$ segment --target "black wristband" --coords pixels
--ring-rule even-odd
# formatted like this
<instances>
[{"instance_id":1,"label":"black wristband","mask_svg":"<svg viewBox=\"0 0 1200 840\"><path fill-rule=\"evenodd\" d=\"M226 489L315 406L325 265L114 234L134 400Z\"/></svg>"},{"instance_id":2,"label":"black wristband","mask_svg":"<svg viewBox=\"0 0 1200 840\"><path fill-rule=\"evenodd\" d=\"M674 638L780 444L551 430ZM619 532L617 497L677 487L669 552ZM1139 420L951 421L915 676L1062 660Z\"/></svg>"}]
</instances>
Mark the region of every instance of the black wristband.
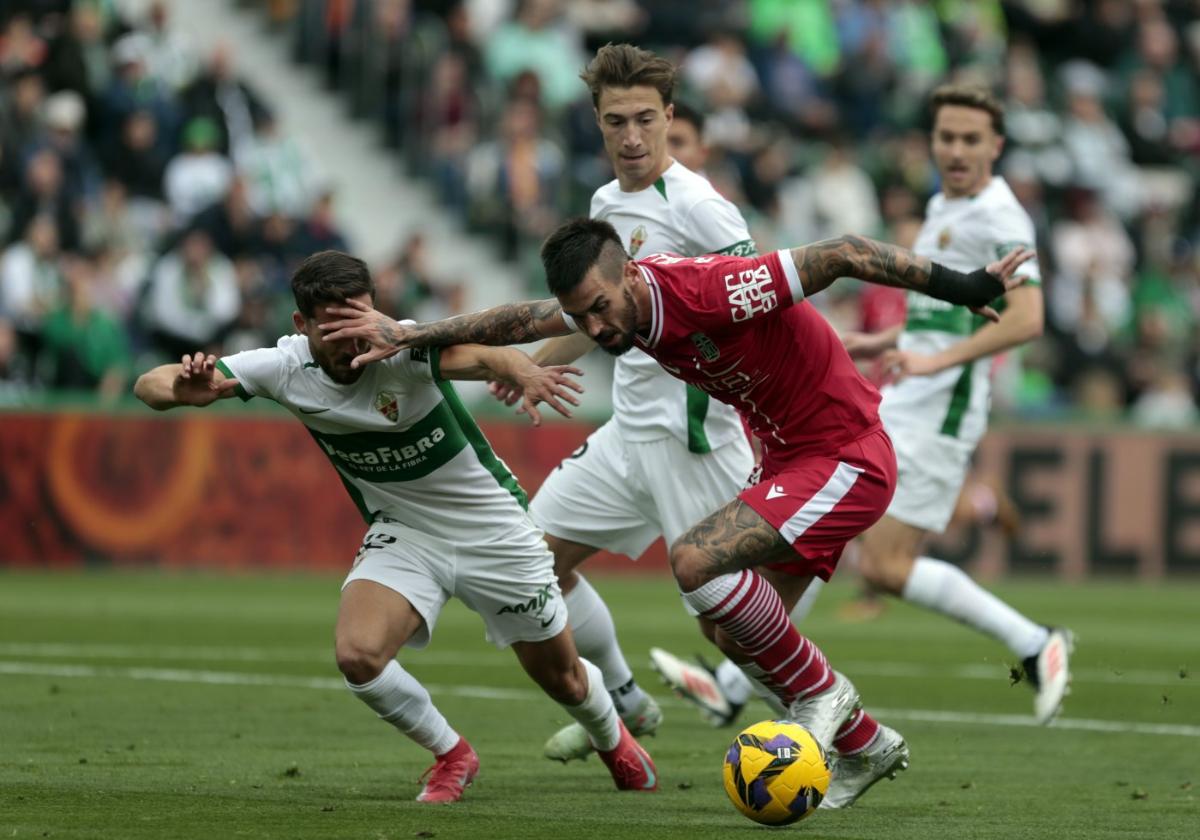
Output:
<instances>
[{"instance_id":1,"label":"black wristband","mask_svg":"<svg viewBox=\"0 0 1200 840\"><path fill-rule=\"evenodd\" d=\"M956 304L974 307L985 306L1005 293L1004 283L981 267L967 275L942 265L936 262L932 262L927 292L930 296Z\"/></svg>"}]
</instances>

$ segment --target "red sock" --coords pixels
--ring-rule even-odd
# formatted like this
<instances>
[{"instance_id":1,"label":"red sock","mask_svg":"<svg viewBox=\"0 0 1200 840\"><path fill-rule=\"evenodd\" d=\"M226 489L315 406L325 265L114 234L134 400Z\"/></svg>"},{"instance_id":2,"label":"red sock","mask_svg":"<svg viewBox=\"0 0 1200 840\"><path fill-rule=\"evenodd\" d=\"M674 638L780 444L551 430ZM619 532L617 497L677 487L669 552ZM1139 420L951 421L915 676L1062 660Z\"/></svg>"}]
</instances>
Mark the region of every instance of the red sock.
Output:
<instances>
[{"instance_id":1,"label":"red sock","mask_svg":"<svg viewBox=\"0 0 1200 840\"><path fill-rule=\"evenodd\" d=\"M728 595L710 609L702 610L703 615L712 620L738 644L766 674L767 678L785 703L790 703L794 699L827 690L835 683L833 673L819 649L811 641L800 635L790 620L777 593L767 581L753 571L746 570Z\"/></svg>"},{"instance_id":2,"label":"red sock","mask_svg":"<svg viewBox=\"0 0 1200 840\"><path fill-rule=\"evenodd\" d=\"M849 755L859 752L869 746L879 732L879 724L868 714L862 708L853 713L839 729L834 738L834 746L841 755Z\"/></svg>"},{"instance_id":3,"label":"red sock","mask_svg":"<svg viewBox=\"0 0 1200 840\"><path fill-rule=\"evenodd\" d=\"M466 739L460 736L455 745L445 752L439 755L435 753L435 757L439 760L444 760L455 757L462 753L470 751L471 748Z\"/></svg>"}]
</instances>

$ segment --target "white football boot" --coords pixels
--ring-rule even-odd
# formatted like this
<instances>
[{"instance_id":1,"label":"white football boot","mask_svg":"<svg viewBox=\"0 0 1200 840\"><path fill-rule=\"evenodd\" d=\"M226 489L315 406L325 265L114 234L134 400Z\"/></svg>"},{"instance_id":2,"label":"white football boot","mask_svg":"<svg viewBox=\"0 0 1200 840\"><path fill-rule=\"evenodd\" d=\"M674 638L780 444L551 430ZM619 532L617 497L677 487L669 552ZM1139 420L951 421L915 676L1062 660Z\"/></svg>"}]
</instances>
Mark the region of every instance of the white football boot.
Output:
<instances>
[{"instance_id":1,"label":"white football boot","mask_svg":"<svg viewBox=\"0 0 1200 840\"><path fill-rule=\"evenodd\" d=\"M1038 654L1024 659L1023 664L1026 678L1035 691L1034 706L1035 719L1041 724L1047 724L1055 717L1061 708L1065 695L1069 693L1070 674L1069 667L1069 658L1074 649L1074 633L1064 628L1049 628L1049 638Z\"/></svg>"},{"instance_id":2,"label":"white football boot","mask_svg":"<svg viewBox=\"0 0 1200 840\"><path fill-rule=\"evenodd\" d=\"M819 807L825 809L837 809L846 807L852 804L875 783L885 778L894 779L899 772L909 768L909 749L903 737L890 727L880 724L878 734L870 744L862 750L849 756L836 755L832 764L832 779L826 794Z\"/></svg>"},{"instance_id":3,"label":"white football boot","mask_svg":"<svg viewBox=\"0 0 1200 840\"><path fill-rule=\"evenodd\" d=\"M859 694L849 679L835 670L835 681L832 687L818 694L793 701L788 708L788 719L807 728L825 751L830 754L834 754L833 741L836 733L848 717L855 711L860 701Z\"/></svg>"}]
</instances>

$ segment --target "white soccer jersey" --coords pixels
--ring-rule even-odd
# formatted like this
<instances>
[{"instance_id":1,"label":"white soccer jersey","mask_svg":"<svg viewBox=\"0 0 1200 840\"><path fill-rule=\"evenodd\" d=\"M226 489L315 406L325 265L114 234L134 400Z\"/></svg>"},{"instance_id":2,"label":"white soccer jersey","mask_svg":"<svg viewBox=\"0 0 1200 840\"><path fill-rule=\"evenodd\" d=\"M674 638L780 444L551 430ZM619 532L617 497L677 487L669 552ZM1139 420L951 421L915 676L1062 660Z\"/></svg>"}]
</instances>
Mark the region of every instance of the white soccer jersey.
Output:
<instances>
[{"instance_id":1,"label":"white soccer jersey","mask_svg":"<svg viewBox=\"0 0 1200 840\"><path fill-rule=\"evenodd\" d=\"M519 529L535 530L525 511L526 497L512 473L496 455L451 386L438 375L438 349L404 351L388 359L368 365L358 381L350 385L337 384L314 362L305 335L282 337L275 347L241 352L218 361L222 373L238 380L237 394L245 400L257 395L279 402L302 422L338 472L346 489L369 523L380 513L408 527L457 544L482 544ZM299 488L297 492L320 492L313 488Z\"/></svg>"},{"instance_id":2,"label":"white soccer jersey","mask_svg":"<svg viewBox=\"0 0 1200 840\"><path fill-rule=\"evenodd\" d=\"M940 192L929 201L926 218L913 250L958 271L968 272L982 267L1018 247L1035 248L1034 225L1002 177L996 176L983 191L972 197L950 199ZM908 377L897 385L884 387L880 413L892 437L908 433L949 435L974 445L985 433L990 399L990 358L984 358L928 376ZM899 348L924 354L933 354L963 340L987 322L965 308L910 291L907 297L907 321L899 339ZM1015 274L1029 278L1027 282L1040 284L1040 271L1035 257L1018 268ZM1003 308L1002 298L995 307Z\"/></svg>"},{"instance_id":3,"label":"white soccer jersey","mask_svg":"<svg viewBox=\"0 0 1200 840\"><path fill-rule=\"evenodd\" d=\"M735 206L717 193L708 180L674 161L652 187L636 192L622 192L617 179L598 189L592 198L590 216L613 224L632 257L639 259L664 251L692 257L712 253L751 255L756 251L745 221ZM745 433L736 411L666 373L653 359L635 347L616 361L613 384L614 417L626 440L645 442L674 436L696 453L705 453Z\"/></svg>"}]
</instances>

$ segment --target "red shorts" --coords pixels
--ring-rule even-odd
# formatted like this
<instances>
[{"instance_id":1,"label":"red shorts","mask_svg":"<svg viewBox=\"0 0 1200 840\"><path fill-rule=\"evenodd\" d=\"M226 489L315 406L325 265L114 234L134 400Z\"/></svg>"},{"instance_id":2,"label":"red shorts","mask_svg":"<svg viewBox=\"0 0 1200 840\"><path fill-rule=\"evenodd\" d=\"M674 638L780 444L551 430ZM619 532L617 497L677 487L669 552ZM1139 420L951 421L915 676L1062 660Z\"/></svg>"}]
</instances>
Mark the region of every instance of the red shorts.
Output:
<instances>
[{"instance_id":1,"label":"red shorts","mask_svg":"<svg viewBox=\"0 0 1200 840\"><path fill-rule=\"evenodd\" d=\"M801 559L770 564L770 568L794 575L814 575L828 581L846 544L877 521L886 511L895 490L897 471L895 455L888 435L881 429L846 445L829 455L800 458L778 466L773 474L765 464L760 481L742 492L738 497L771 524L792 546Z\"/></svg>"}]
</instances>

